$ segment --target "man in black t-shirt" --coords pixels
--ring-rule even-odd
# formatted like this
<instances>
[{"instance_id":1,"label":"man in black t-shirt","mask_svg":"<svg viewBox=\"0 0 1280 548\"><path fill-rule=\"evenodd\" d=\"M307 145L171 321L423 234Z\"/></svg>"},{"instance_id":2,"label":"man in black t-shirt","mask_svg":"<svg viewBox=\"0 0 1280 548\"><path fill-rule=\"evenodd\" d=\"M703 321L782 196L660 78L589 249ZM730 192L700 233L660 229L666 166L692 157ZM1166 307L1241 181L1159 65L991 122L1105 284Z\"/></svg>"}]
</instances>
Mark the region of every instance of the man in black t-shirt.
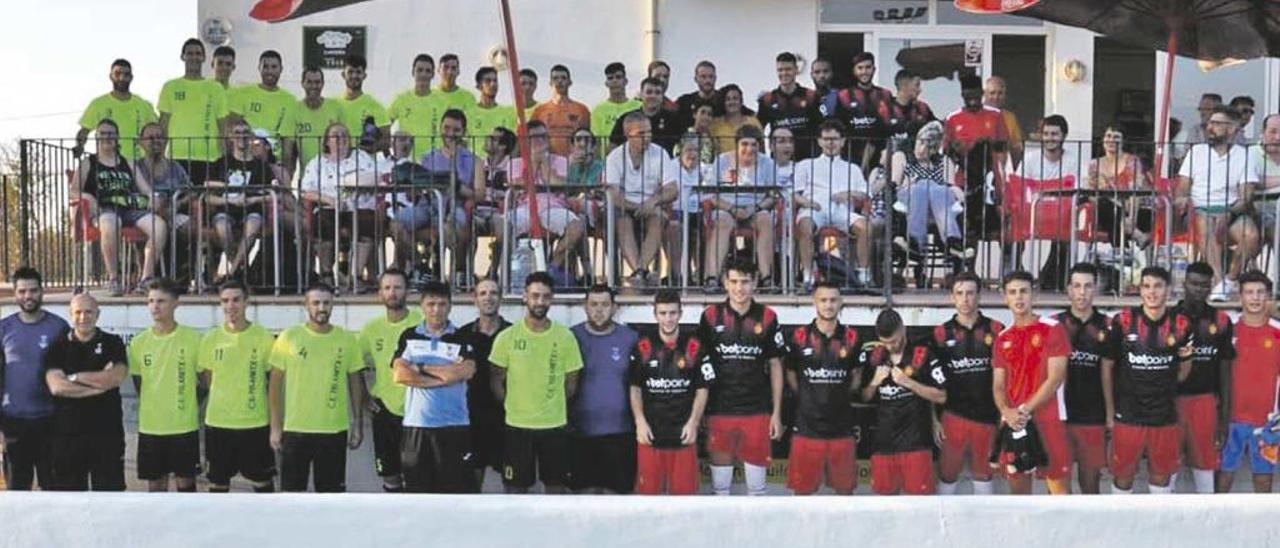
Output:
<instances>
[{"instance_id":1,"label":"man in black t-shirt","mask_svg":"<svg viewBox=\"0 0 1280 548\"><path fill-rule=\"evenodd\" d=\"M257 187L258 191L244 192L212 192L206 195L205 203L211 210L210 214L215 236L214 244L228 254L228 271L234 276L240 268L246 265L248 254L255 240L262 231L267 210L271 203L271 197L261 188L277 184L272 170L268 162L253 156L252 145L255 136L245 121L232 122L230 129L230 151L212 165L206 187ZM241 238L237 247L235 239L236 232L240 232Z\"/></svg>"},{"instance_id":2,"label":"man in black t-shirt","mask_svg":"<svg viewBox=\"0 0 1280 548\"><path fill-rule=\"evenodd\" d=\"M1066 427L1072 458L1078 464L1078 481L1083 494L1099 494L1101 468L1106 467L1106 409L1103 394L1100 365L1102 360L1109 355L1108 318L1093 307L1097 269L1091 263L1077 263L1069 272L1067 291L1071 308L1052 316L1064 327L1071 350L1068 360L1066 380L1063 384Z\"/></svg>"},{"instance_id":3,"label":"man in black t-shirt","mask_svg":"<svg viewBox=\"0 0 1280 548\"><path fill-rule=\"evenodd\" d=\"M827 279L816 284L813 296L816 319L808 325L795 328L788 342L786 381L797 396L796 424L789 455L788 486L797 495L814 494L821 485L825 469L826 484L841 495L852 495L857 485L856 451L851 403L860 347L856 329L839 323L839 315L843 304L838 285Z\"/></svg>"},{"instance_id":4,"label":"man in black t-shirt","mask_svg":"<svg viewBox=\"0 0 1280 548\"><path fill-rule=\"evenodd\" d=\"M1107 425L1112 428L1111 470L1114 476L1113 493L1131 493L1140 458L1145 452L1148 456L1149 490L1154 494L1173 493L1172 475L1177 471L1179 436L1176 400L1179 382L1189 376L1194 345L1194 334L1188 318L1167 306L1169 272L1161 267L1147 267L1142 271L1140 284L1141 306L1124 309L1111 319L1107 336L1109 348L1102 365L1103 392L1108 412Z\"/></svg>"},{"instance_id":5,"label":"man in black t-shirt","mask_svg":"<svg viewBox=\"0 0 1280 548\"><path fill-rule=\"evenodd\" d=\"M992 349L995 338L1005 328L1002 323L982 315L979 306L981 279L971 272L962 272L953 279L951 296L956 312L953 318L935 328L932 337L933 349L945 372L947 397L941 419L942 443L939 465L938 493L945 495L955 494L957 483L966 455L969 459L974 495L993 494L990 454L1000 415L993 397Z\"/></svg>"},{"instance_id":6,"label":"man in black t-shirt","mask_svg":"<svg viewBox=\"0 0 1280 548\"><path fill-rule=\"evenodd\" d=\"M1184 281L1184 299L1173 309L1189 318L1194 334L1194 342L1191 370L1187 378L1179 384L1177 402L1180 445L1185 454L1185 463L1192 469L1196 493L1209 494L1214 493L1214 474L1219 466L1219 453L1214 441L1222 435L1218 432L1219 403L1222 399L1220 377L1223 368L1230 368L1235 357L1233 322L1228 314L1209 305L1207 301L1212 287L1213 271L1209 263L1197 262L1188 266Z\"/></svg>"},{"instance_id":7,"label":"man in black t-shirt","mask_svg":"<svg viewBox=\"0 0 1280 548\"><path fill-rule=\"evenodd\" d=\"M945 404L947 397L945 390L946 376L942 365L927 344L907 343L905 326L899 314L891 309L884 309L878 316L875 329L880 344L866 349L859 358L863 368L862 399L876 404L877 426L871 463L872 489L878 495L892 495L902 492L913 495L933 494L935 490L932 455L935 444L933 412L934 404Z\"/></svg>"},{"instance_id":8,"label":"man in black t-shirt","mask_svg":"<svg viewBox=\"0 0 1280 548\"><path fill-rule=\"evenodd\" d=\"M778 87L761 94L758 99L757 118L763 128L767 128L770 135L777 129L784 128L791 130L796 142L795 162L813 157L815 152L817 129L823 120L816 106L818 98L814 90L806 88L797 82L797 57L789 52L782 52L775 58L777 75L779 82Z\"/></svg>"},{"instance_id":9,"label":"man in black t-shirt","mask_svg":"<svg viewBox=\"0 0 1280 548\"><path fill-rule=\"evenodd\" d=\"M125 447L121 400L118 387L128 376L126 349L120 337L103 332L95 326L100 312L96 300L87 294L79 294L69 303L72 330L52 343L45 358L45 378L55 402L53 441L51 447L53 484L55 490L78 491L121 491L125 489L123 456Z\"/></svg>"},{"instance_id":10,"label":"man in black t-shirt","mask_svg":"<svg viewBox=\"0 0 1280 548\"><path fill-rule=\"evenodd\" d=\"M725 266L724 285L729 295L726 302L710 305L703 311L696 334L706 353L704 358L712 366L716 381L711 388L707 422L708 430L707 448L711 462L713 489L717 495L729 495L734 459L743 461L748 495L765 494L767 465L770 461L770 439L779 440L783 432L781 421L781 401L784 381L782 359L786 352L786 345L775 311L753 300L756 278L755 263L749 259L735 257Z\"/></svg>"},{"instance_id":11,"label":"man in black t-shirt","mask_svg":"<svg viewBox=\"0 0 1280 548\"><path fill-rule=\"evenodd\" d=\"M497 402L490 386L490 363L488 359L496 335L512 324L499 315L500 288L494 279L481 279L473 289L473 300L478 316L476 320L459 328L459 332L471 334L477 362L476 372L468 382L468 408L471 422L472 450L475 454L474 461L478 477L478 484L482 485L486 466L499 473L502 463L505 422L503 406Z\"/></svg>"},{"instance_id":12,"label":"man in black t-shirt","mask_svg":"<svg viewBox=\"0 0 1280 548\"><path fill-rule=\"evenodd\" d=\"M697 89L692 92L679 96L676 101L678 118L679 123L678 128L681 135L694 125L694 115L698 107L704 104L718 105L723 101L716 87L717 78L715 65L711 61L703 60L696 63L694 79Z\"/></svg>"},{"instance_id":13,"label":"man in black t-shirt","mask_svg":"<svg viewBox=\"0 0 1280 548\"><path fill-rule=\"evenodd\" d=\"M635 492L641 494L691 495L697 493L698 475L696 443L698 430L708 399L708 386L716 379L713 366L703 359L704 349L697 337L680 333L679 324L682 309L679 293L672 290L661 290L654 297L654 312L658 331L642 333L632 353L628 374L630 389L630 406L636 423L637 463Z\"/></svg>"},{"instance_id":14,"label":"man in black t-shirt","mask_svg":"<svg viewBox=\"0 0 1280 548\"><path fill-rule=\"evenodd\" d=\"M664 82L651 77L643 80L641 84L641 108L631 112L641 111L649 120L651 127L651 142L659 146L666 151L673 150L681 135L679 115L675 110L670 110L663 107L665 88ZM611 146L615 147L624 144L626 140L623 121L628 117L624 114L618 118L611 132L609 139Z\"/></svg>"}]
</instances>

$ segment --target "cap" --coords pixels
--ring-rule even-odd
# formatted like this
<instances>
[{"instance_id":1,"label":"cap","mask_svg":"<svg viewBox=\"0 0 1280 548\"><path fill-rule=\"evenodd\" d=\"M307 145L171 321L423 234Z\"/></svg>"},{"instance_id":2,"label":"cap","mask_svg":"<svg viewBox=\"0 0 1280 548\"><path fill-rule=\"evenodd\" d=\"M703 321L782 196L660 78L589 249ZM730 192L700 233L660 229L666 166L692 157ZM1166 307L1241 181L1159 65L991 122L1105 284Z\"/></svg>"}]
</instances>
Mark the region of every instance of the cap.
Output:
<instances>
[{"instance_id":1,"label":"cap","mask_svg":"<svg viewBox=\"0 0 1280 548\"><path fill-rule=\"evenodd\" d=\"M270 147L274 148L276 146L276 142L268 130L261 128L255 128L251 131L256 138L266 141Z\"/></svg>"}]
</instances>

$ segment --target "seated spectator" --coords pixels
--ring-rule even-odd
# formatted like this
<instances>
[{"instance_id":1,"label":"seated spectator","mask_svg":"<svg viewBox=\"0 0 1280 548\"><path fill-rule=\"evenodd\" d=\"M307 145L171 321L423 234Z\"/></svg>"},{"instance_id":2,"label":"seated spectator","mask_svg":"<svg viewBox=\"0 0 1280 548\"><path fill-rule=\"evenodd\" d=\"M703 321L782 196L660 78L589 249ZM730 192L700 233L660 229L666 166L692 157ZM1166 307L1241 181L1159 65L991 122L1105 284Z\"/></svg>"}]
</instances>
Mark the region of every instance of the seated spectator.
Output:
<instances>
[{"instance_id":1,"label":"seated spectator","mask_svg":"<svg viewBox=\"0 0 1280 548\"><path fill-rule=\"evenodd\" d=\"M1067 188L1069 177L1078 185L1082 184L1081 162L1077 147L1065 145L1069 127L1066 119L1060 115L1052 114L1041 119L1039 147L1026 147L1023 161L1016 171L1008 164L1006 172L1015 173L1028 180L1044 182L1046 188ZM1070 267L1068 242L1056 241L1051 243L1047 260L1040 270L1039 287L1043 290L1060 290L1065 288L1066 272ZM1033 201L1035 196L1019 197L1008 196L1007 199L1026 199L1028 207Z\"/></svg>"},{"instance_id":2,"label":"seated spectator","mask_svg":"<svg viewBox=\"0 0 1280 548\"><path fill-rule=\"evenodd\" d=\"M1244 265L1251 263L1259 249L1258 227L1247 213L1251 203L1253 188L1259 180L1246 149L1233 141L1239 117L1235 110L1219 105L1213 109L1206 122L1206 142L1193 145L1180 167L1177 204L1188 204L1195 209L1197 247L1214 270L1215 284L1209 300L1226 301L1236 289L1234 280ZM1238 246L1230 264L1226 263L1224 245Z\"/></svg>"},{"instance_id":3,"label":"seated spectator","mask_svg":"<svg viewBox=\"0 0 1280 548\"><path fill-rule=\"evenodd\" d=\"M711 133L715 140L715 150L717 154L722 154L736 151L737 133L742 126L752 126L759 130L763 128L760 122L755 116L755 112L745 106L743 93L740 87L735 84L728 84L720 89L719 94L722 102L720 110L721 114L711 122Z\"/></svg>"},{"instance_id":4,"label":"seated spectator","mask_svg":"<svg viewBox=\"0 0 1280 548\"><path fill-rule=\"evenodd\" d=\"M414 241L405 246L405 233L410 234L410 239L417 235L405 228L408 223L412 222L415 215L414 206L416 195L411 197L411 192L402 189L417 183L427 185L430 180L430 174L418 161L414 154L417 139L398 121L391 124L390 148L388 155L377 159L380 164L390 171L392 185L401 188L390 195L391 208L388 214L390 221L390 230L395 243L393 264L397 268L401 268L407 273L406 278L411 285L417 286L429 281L427 272L419 268L416 262L411 259L416 246Z\"/></svg>"},{"instance_id":5,"label":"seated spectator","mask_svg":"<svg viewBox=\"0 0 1280 548\"><path fill-rule=\"evenodd\" d=\"M543 191L536 194L539 224L545 229L560 238L553 250L547 269L559 286L572 285L568 269L568 256L581 243L585 230L585 223L569 207L568 196L562 191ZM550 152L547 126L536 120L527 123L526 132L529 150L530 164L529 169L535 186L554 185L564 185L567 180L568 162L566 158ZM510 187L516 197L514 204L515 211L511 213L515 236L530 233L531 225L529 197L524 193L525 173L523 160L519 157L512 157L506 170L510 179Z\"/></svg>"},{"instance_id":6,"label":"seated spectator","mask_svg":"<svg viewBox=\"0 0 1280 548\"><path fill-rule=\"evenodd\" d=\"M211 166L206 187L255 187L244 192L212 192L205 196L214 230L213 244L228 256L226 274L215 278L214 285L219 285L229 277L243 279L249 252L262 230L271 200L264 188L279 184L269 162L254 156L252 149L256 138L245 121L238 118L229 124L229 151ZM235 237L238 230L241 234L238 243Z\"/></svg>"},{"instance_id":7,"label":"seated spectator","mask_svg":"<svg viewBox=\"0 0 1280 548\"><path fill-rule=\"evenodd\" d=\"M855 287L861 287L871 282L869 266L872 239L869 234L867 217L857 212L858 202L867 199L868 184L863 175L861 167L845 160L840 156L845 146L845 125L838 120L830 119L821 124L819 131L820 154L814 158L802 160L795 166L795 180L792 189L796 211L795 236L800 266L801 281L808 292L817 280L818 271L814 261L815 237L821 228L834 227L855 238L857 247L855 260L857 267L852 282Z\"/></svg>"},{"instance_id":8,"label":"seated spectator","mask_svg":"<svg viewBox=\"0 0 1280 548\"><path fill-rule=\"evenodd\" d=\"M140 134L142 145L143 157L134 162L134 176L139 192L143 195L150 197L152 211L171 224L174 219L171 199L177 191L191 186L191 182L185 171L179 163L172 160L166 155L168 140L164 128L157 122L151 122L144 125ZM180 234L186 230L187 215L179 213L176 218ZM182 200L187 203L191 197L187 196Z\"/></svg>"},{"instance_id":9,"label":"seated spectator","mask_svg":"<svg viewBox=\"0 0 1280 548\"><path fill-rule=\"evenodd\" d=\"M597 154L598 148L595 137L589 128L578 128L571 137L571 146L568 158L568 171L567 184L582 187L569 201L570 207L586 221L586 227L594 231L602 226L605 202L603 190L605 163ZM581 253L579 257L581 264L581 271L593 278L595 273L590 264L590 253Z\"/></svg>"},{"instance_id":10,"label":"seated spectator","mask_svg":"<svg viewBox=\"0 0 1280 548\"><path fill-rule=\"evenodd\" d=\"M943 128L941 123L934 121L926 124L904 143L902 148L894 152L890 160L890 178L897 191L898 204L895 209L904 210L907 216L906 231L910 252L918 257L915 277L918 288L926 285L923 266L918 263L923 255L931 222L945 241L953 273L959 273L963 268L963 260L971 257L974 250L965 248L957 219L958 214L962 211L964 196L961 190L947 181L942 144Z\"/></svg>"},{"instance_id":11,"label":"seated spectator","mask_svg":"<svg viewBox=\"0 0 1280 548\"><path fill-rule=\"evenodd\" d=\"M1269 114L1263 120L1259 143L1251 148L1251 154L1258 183L1262 191L1273 191L1280 186L1280 114ZM1274 241L1274 237L1280 218L1277 218L1275 196L1271 200L1254 204L1263 239L1268 242Z\"/></svg>"},{"instance_id":12,"label":"seated spectator","mask_svg":"<svg viewBox=\"0 0 1280 548\"><path fill-rule=\"evenodd\" d=\"M1124 150L1124 132L1118 124L1110 124L1104 129L1103 142L1103 156L1094 159L1090 162L1084 188L1103 190L1127 190L1148 188L1147 176L1138 157ZM1097 224L1100 230L1108 232L1113 245L1119 245L1121 235L1125 235L1140 247L1145 247L1150 240L1154 224L1154 200L1129 199L1125 200L1102 197L1097 200Z\"/></svg>"},{"instance_id":13,"label":"seated spectator","mask_svg":"<svg viewBox=\"0 0 1280 548\"><path fill-rule=\"evenodd\" d=\"M119 151L119 129L115 122L104 118L95 127L96 151L81 160L75 172L75 190L72 197L84 199L90 209L90 216L95 215L101 232L100 243L111 296L123 296L124 288L119 272L118 252L121 228L134 226L147 237L139 288L140 292L155 274L158 252L164 248L168 233L168 222L151 211L148 196L140 194L132 169Z\"/></svg>"},{"instance_id":14,"label":"seated spectator","mask_svg":"<svg viewBox=\"0 0 1280 548\"><path fill-rule=\"evenodd\" d=\"M678 200L679 190L677 180L678 168L662 147L650 141L651 127L648 117L633 111L622 119L626 142L610 152L606 161L606 180L616 208L617 236L622 257L633 269L629 281L632 287L639 287L658 281L658 276L650 271L651 266L656 269L667 220L666 205Z\"/></svg>"},{"instance_id":15,"label":"seated spectator","mask_svg":"<svg viewBox=\"0 0 1280 548\"><path fill-rule=\"evenodd\" d=\"M772 194L751 192L707 196L711 205L711 218L707 220L712 224L713 234L708 238L704 258L704 287L710 292L719 291L720 264L733 249L730 245L734 229L741 226L751 228L754 238L755 256L760 276L757 287L766 288L771 287L775 248L775 227L774 208L776 197ZM746 124L738 130L736 152L720 154L714 167L717 185L729 185L777 188L775 167L772 159L760 152L763 135L759 128Z\"/></svg>"},{"instance_id":16,"label":"seated spectator","mask_svg":"<svg viewBox=\"0 0 1280 548\"><path fill-rule=\"evenodd\" d=\"M769 150L775 165L777 185L785 189L791 189L794 179L794 172L796 167L795 156L797 143L793 130L785 127L775 127L771 126ZM802 143L806 147L810 147L812 143Z\"/></svg>"},{"instance_id":17,"label":"seated spectator","mask_svg":"<svg viewBox=\"0 0 1280 548\"><path fill-rule=\"evenodd\" d=\"M701 226L700 205L701 200L696 187L706 184L711 184L715 175L709 172L711 164L701 161L704 145L707 141L701 134L697 133L695 121L695 128L691 128L682 140L675 159L679 173L677 179L679 187L679 196L672 204L673 214L668 222L666 232L663 238L668 259L672 266L672 275L684 275L682 266L686 261L684 244L685 239L683 222L689 226L688 242L689 246L687 259L691 276L694 272L697 261L697 252ZM680 285L688 285L686 280L680 280ZM698 114L695 110L695 120Z\"/></svg>"},{"instance_id":18,"label":"seated spectator","mask_svg":"<svg viewBox=\"0 0 1280 548\"><path fill-rule=\"evenodd\" d=\"M1230 108L1236 111L1240 118L1237 124L1237 129L1233 137L1234 144L1247 145L1258 142L1252 133L1250 124L1253 121L1256 110L1256 105L1254 100L1251 96L1245 95L1241 95L1232 98L1229 104Z\"/></svg>"},{"instance_id":19,"label":"seated spectator","mask_svg":"<svg viewBox=\"0 0 1280 548\"><path fill-rule=\"evenodd\" d=\"M365 151L351 148L351 135L343 123L333 123L325 130L322 153L311 160L304 169L300 186L301 198L314 204L310 212L313 216L312 231L322 280L337 280L340 285L348 285L349 280L339 280L334 273L335 260L334 251L339 228L348 235L354 227L356 239L354 259L348 276L362 281L359 290L366 290L372 286L371 280L375 273L363 276L364 269L371 266L369 260L372 256L375 232L380 228L376 213L377 195L367 190L357 192L356 187L377 187L381 178L377 161Z\"/></svg>"},{"instance_id":20,"label":"seated spectator","mask_svg":"<svg viewBox=\"0 0 1280 548\"><path fill-rule=\"evenodd\" d=\"M446 216L443 237L448 247L460 251L454 255L460 267L465 262L460 259L470 251L470 229L465 204L475 199L476 156L464 146L467 123L466 115L459 109L448 109L440 121L439 146L423 156L421 164L428 171L430 184L443 191L446 202L443 207ZM412 235L408 232L428 231L428 236L435 234L438 223L435 195L430 188L425 188L411 196L415 204L411 215L399 223L397 245L408 245ZM464 275L454 279L465 279Z\"/></svg>"},{"instance_id":21,"label":"seated spectator","mask_svg":"<svg viewBox=\"0 0 1280 548\"><path fill-rule=\"evenodd\" d=\"M685 145L685 141L689 139L690 133L697 136L695 142L698 146L698 162L702 164L711 164L718 153L713 131L715 104L709 100L693 99L691 125L672 154L678 157Z\"/></svg>"},{"instance_id":22,"label":"seated spectator","mask_svg":"<svg viewBox=\"0 0 1280 548\"><path fill-rule=\"evenodd\" d=\"M477 236L486 234L493 236L487 279L496 279L496 276L504 233L503 226L505 212L503 211L504 201L508 188L508 167L516 146L516 134L504 127L496 127L486 138L483 146L486 153L482 161L477 163L474 181L477 199L472 218L473 230Z\"/></svg>"}]
</instances>

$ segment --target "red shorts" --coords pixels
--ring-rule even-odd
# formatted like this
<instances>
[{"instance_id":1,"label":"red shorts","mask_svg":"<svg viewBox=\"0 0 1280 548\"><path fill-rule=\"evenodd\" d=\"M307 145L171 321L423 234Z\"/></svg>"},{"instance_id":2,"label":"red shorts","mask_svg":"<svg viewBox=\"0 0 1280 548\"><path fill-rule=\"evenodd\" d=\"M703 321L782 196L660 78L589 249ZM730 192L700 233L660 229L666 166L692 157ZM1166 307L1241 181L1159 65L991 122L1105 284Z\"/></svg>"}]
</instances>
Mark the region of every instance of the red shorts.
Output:
<instances>
[{"instance_id":1,"label":"red shorts","mask_svg":"<svg viewBox=\"0 0 1280 548\"><path fill-rule=\"evenodd\" d=\"M989 459L996 426L970 420L945 411L942 416L942 428L944 437L939 464L939 475L945 481L952 483L956 481L962 468L965 455L969 455L970 463L969 469L974 480L987 481L993 474Z\"/></svg>"},{"instance_id":2,"label":"red shorts","mask_svg":"<svg viewBox=\"0 0 1280 548\"><path fill-rule=\"evenodd\" d=\"M932 454L930 450L919 450L904 453L876 454L871 457L872 490L879 495L895 495L901 492L912 495L926 495L933 494L935 490L935 481L933 470Z\"/></svg>"},{"instance_id":3,"label":"red shorts","mask_svg":"<svg viewBox=\"0 0 1280 548\"><path fill-rule=\"evenodd\" d=\"M1131 481L1136 475L1138 463L1145 449L1148 457L1149 474L1156 476L1170 476L1179 468L1179 430L1177 425L1151 427L1118 423L1113 430L1111 454L1111 470L1116 478Z\"/></svg>"},{"instance_id":4,"label":"red shorts","mask_svg":"<svg viewBox=\"0 0 1280 548\"><path fill-rule=\"evenodd\" d=\"M636 494L651 494L691 495L697 493L699 480L696 447L691 445L678 448L658 448L648 445L637 444L637 468L635 490Z\"/></svg>"},{"instance_id":5,"label":"red shorts","mask_svg":"<svg viewBox=\"0 0 1280 548\"><path fill-rule=\"evenodd\" d=\"M824 439L793 435L790 450L787 486L797 494L805 495L815 493L821 485L825 469L826 484L839 493L852 493L857 487L857 471L855 442L852 437L829 439Z\"/></svg>"},{"instance_id":6,"label":"red shorts","mask_svg":"<svg viewBox=\"0 0 1280 548\"><path fill-rule=\"evenodd\" d=\"M1106 466L1106 451L1105 426L1101 425L1069 424L1066 426L1070 445L1072 458L1082 470L1097 471Z\"/></svg>"},{"instance_id":7,"label":"red shorts","mask_svg":"<svg viewBox=\"0 0 1280 548\"><path fill-rule=\"evenodd\" d=\"M733 459L757 466L768 466L770 459L769 414L743 416L721 415L708 417L707 422L708 428L707 451L713 453L726 453L731 455Z\"/></svg>"},{"instance_id":8,"label":"red shorts","mask_svg":"<svg viewBox=\"0 0 1280 548\"><path fill-rule=\"evenodd\" d=\"M1219 453L1215 447L1215 438L1218 418L1217 399L1213 394L1178 396L1177 401L1181 449L1185 452L1187 463L1193 468L1205 470L1216 470L1219 465Z\"/></svg>"}]
</instances>

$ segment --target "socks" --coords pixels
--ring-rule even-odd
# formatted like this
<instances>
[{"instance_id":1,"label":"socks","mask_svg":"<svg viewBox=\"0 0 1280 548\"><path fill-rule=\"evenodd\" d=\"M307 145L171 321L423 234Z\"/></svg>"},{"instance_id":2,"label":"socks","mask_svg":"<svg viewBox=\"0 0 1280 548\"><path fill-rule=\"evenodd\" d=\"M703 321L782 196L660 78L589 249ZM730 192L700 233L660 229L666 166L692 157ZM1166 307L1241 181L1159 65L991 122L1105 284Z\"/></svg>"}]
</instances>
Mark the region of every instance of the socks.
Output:
<instances>
[{"instance_id":1,"label":"socks","mask_svg":"<svg viewBox=\"0 0 1280 548\"><path fill-rule=\"evenodd\" d=\"M711 470L713 491L715 495L725 496L730 494L730 489L732 482L733 466L723 466L711 465Z\"/></svg>"},{"instance_id":2,"label":"socks","mask_svg":"<svg viewBox=\"0 0 1280 548\"><path fill-rule=\"evenodd\" d=\"M767 471L766 467L744 463L744 472L747 488L747 494L750 496L758 496L766 494L767 488L766 481Z\"/></svg>"},{"instance_id":3,"label":"socks","mask_svg":"<svg viewBox=\"0 0 1280 548\"><path fill-rule=\"evenodd\" d=\"M936 493L939 495L953 495L956 493L957 483L953 482L948 483L940 480L937 484L936 489Z\"/></svg>"},{"instance_id":4,"label":"socks","mask_svg":"<svg viewBox=\"0 0 1280 548\"><path fill-rule=\"evenodd\" d=\"M1214 493L1215 484L1214 471L1201 469L1193 469L1193 477L1195 485L1195 492L1201 494L1210 494ZM1171 481L1171 486L1174 485Z\"/></svg>"},{"instance_id":5,"label":"socks","mask_svg":"<svg viewBox=\"0 0 1280 548\"><path fill-rule=\"evenodd\" d=\"M994 484L992 480L982 481L975 480L972 482L973 486L973 493L976 495L990 495L994 493Z\"/></svg>"},{"instance_id":6,"label":"socks","mask_svg":"<svg viewBox=\"0 0 1280 548\"><path fill-rule=\"evenodd\" d=\"M208 493L229 493L229 485L216 485L210 484L208 488Z\"/></svg>"},{"instance_id":7,"label":"socks","mask_svg":"<svg viewBox=\"0 0 1280 548\"><path fill-rule=\"evenodd\" d=\"M194 493L198 491L194 483L189 487L183 487L179 486L175 488L177 492L188 493Z\"/></svg>"},{"instance_id":8,"label":"socks","mask_svg":"<svg viewBox=\"0 0 1280 548\"><path fill-rule=\"evenodd\" d=\"M1149 485L1149 490L1150 494L1156 495L1163 494L1170 494L1174 492L1174 484L1172 481L1166 486L1159 486L1153 484Z\"/></svg>"},{"instance_id":9,"label":"socks","mask_svg":"<svg viewBox=\"0 0 1280 548\"><path fill-rule=\"evenodd\" d=\"M1132 488L1126 489L1122 489L1117 486L1113 484L1111 490L1111 494L1116 495L1132 495Z\"/></svg>"}]
</instances>

